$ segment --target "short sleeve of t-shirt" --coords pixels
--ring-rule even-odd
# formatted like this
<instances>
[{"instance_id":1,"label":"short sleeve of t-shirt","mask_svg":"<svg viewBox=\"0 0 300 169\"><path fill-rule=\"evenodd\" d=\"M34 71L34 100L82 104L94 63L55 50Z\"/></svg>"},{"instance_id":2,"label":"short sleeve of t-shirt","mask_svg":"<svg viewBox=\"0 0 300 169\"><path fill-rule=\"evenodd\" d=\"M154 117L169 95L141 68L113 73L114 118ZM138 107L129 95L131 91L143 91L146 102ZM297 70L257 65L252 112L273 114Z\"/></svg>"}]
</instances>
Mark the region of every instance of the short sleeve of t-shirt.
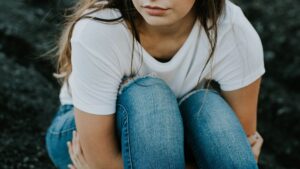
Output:
<instances>
[{"instance_id":1,"label":"short sleeve of t-shirt","mask_svg":"<svg viewBox=\"0 0 300 169\"><path fill-rule=\"evenodd\" d=\"M71 42L71 55L72 71L69 82L71 87L72 99L74 106L81 110L91 114L102 115L114 114L116 110L115 106L118 89L122 76L120 65L116 52L117 49L112 41L109 37L109 26L97 21L89 19L83 19L78 21L74 27Z\"/></svg>"},{"instance_id":2,"label":"short sleeve of t-shirt","mask_svg":"<svg viewBox=\"0 0 300 169\"><path fill-rule=\"evenodd\" d=\"M263 48L261 40L258 34L254 28L245 16L243 12L239 7L235 6L235 10L232 14L232 24L230 29L224 36L220 43L220 49L219 54L222 55L221 61L215 65L212 75L212 79L216 80L220 84L220 88L225 91L230 91L242 88L250 84L256 80L265 73L264 59Z\"/></svg>"}]
</instances>

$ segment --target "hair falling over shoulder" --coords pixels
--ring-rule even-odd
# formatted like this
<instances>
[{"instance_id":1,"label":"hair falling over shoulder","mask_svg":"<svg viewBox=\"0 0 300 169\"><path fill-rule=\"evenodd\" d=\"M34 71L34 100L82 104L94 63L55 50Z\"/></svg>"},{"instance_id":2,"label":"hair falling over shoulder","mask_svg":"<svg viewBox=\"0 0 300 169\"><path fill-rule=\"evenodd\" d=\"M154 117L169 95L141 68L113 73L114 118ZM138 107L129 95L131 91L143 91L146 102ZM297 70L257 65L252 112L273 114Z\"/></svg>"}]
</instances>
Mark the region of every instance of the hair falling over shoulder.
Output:
<instances>
[{"instance_id":1,"label":"hair falling over shoulder","mask_svg":"<svg viewBox=\"0 0 300 169\"><path fill-rule=\"evenodd\" d=\"M84 18L93 19L99 21L112 22L124 19L130 24L131 30L133 37L140 41L139 36L137 32L135 20L139 15L132 2L132 0L79 0L74 6L69 9L71 13L65 16L65 20L63 24L63 28L60 35L55 47L51 50L55 50L55 54L50 56L54 58L56 69L56 73L53 74L58 81L61 86L66 80L68 86L69 86L68 81L69 76L72 71L71 58L71 46L70 41L72 34L73 28L77 21ZM222 12L225 5L225 0L196 0L195 4L196 8L197 16L201 24L205 31L210 43L210 53L207 61L200 75L201 76L203 71L209 62L212 58L216 45L217 34L218 24L218 19ZM102 18L95 18L86 16L94 12L104 9L105 8L117 8L121 13L121 17L109 20ZM131 74L132 72L132 65L134 45L133 46L131 60ZM93 9L87 13L84 12L89 9ZM209 86L209 82L205 84ZM199 84L200 77L198 81Z\"/></svg>"}]
</instances>

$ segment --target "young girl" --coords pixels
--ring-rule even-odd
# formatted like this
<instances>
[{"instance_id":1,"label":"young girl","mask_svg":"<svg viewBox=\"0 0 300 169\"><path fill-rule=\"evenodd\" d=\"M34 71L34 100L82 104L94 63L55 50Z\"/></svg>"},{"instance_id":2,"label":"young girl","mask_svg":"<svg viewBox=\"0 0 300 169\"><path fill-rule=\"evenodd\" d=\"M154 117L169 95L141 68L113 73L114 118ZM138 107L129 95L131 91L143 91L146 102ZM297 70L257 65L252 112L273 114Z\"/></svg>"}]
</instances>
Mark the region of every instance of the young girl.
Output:
<instances>
[{"instance_id":1,"label":"young girl","mask_svg":"<svg viewBox=\"0 0 300 169\"><path fill-rule=\"evenodd\" d=\"M260 38L239 7L228 0L111 0L107 1L91 0L81 0L77 5L69 19L60 40L57 60L58 70L56 77L63 80L60 96L61 105L46 134L46 146L50 157L57 168L98 169L151 169L181 169L188 168L221 169L256 169L259 155L263 140L257 131L257 106L261 77L265 72L263 57L263 50ZM220 90L209 87L212 80L219 84Z\"/></svg>"}]
</instances>

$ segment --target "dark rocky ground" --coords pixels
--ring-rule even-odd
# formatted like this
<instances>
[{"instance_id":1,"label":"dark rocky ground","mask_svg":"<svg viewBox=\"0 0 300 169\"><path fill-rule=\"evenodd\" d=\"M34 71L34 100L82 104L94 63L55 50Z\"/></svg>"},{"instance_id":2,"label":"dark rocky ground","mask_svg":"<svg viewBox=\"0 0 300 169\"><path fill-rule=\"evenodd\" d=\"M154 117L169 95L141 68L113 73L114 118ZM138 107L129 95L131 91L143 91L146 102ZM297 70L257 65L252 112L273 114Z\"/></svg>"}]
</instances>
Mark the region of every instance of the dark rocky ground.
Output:
<instances>
[{"instance_id":1,"label":"dark rocky ground","mask_svg":"<svg viewBox=\"0 0 300 169\"><path fill-rule=\"evenodd\" d=\"M28 0L10 1L0 0L0 131L0 168L7 169L32 168L53 168L45 150L44 139L46 128L49 124L59 104L58 97L59 88L58 84L51 74L54 70L53 62L38 57L53 46L61 28L62 18L65 9L72 4L72 0L49 1ZM293 169L300 168L300 107L299 103L300 97L300 58L299 54L300 24L300 2L296 0L255 0L243 1L236 1L241 7L262 38L265 52L266 73L262 84L259 107L258 120L258 129L264 138L264 144L259 164L261 169Z\"/></svg>"}]
</instances>

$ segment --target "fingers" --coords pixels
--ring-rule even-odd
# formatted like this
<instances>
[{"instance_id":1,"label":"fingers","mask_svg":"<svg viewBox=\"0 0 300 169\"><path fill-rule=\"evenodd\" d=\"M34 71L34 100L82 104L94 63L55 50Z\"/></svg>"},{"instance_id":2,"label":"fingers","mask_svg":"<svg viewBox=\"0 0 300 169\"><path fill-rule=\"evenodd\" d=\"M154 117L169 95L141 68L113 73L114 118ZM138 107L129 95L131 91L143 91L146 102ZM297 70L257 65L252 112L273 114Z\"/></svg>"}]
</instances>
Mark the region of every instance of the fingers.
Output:
<instances>
[{"instance_id":1,"label":"fingers","mask_svg":"<svg viewBox=\"0 0 300 169\"><path fill-rule=\"evenodd\" d=\"M79 162L82 167L85 166L86 166L86 162L84 158L83 152L81 148L79 136L80 135L76 132L74 132L74 140L75 146L74 144L75 149L75 153L77 156L78 162L78 164Z\"/></svg>"},{"instance_id":2,"label":"fingers","mask_svg":"<svg viewBox=\"0 0 300 169\"><path fill-rule=\"evenodd\" d=\"M69 169L76 169L76 167L70 164L68 166Z\"/></svg>"},{"instance_id":3,"label":"fingers","mask_svg":"<svg viewBox=\"0 0 300 169\"><path fill-rule=\"evenodd\" d=\"M72 141L74 148L74 154L77 155L80 153L78 146L78 140L76 131L74 129L73 134Z\"/></svg>"},{"instance_id":4,"label":"fingers","mask_svg":"<svg viewBox=\"0 0 300 169\"><path fill-rule=\"evenodd\" d=\"M257 139L257 137L256 133L248 137L248 139L250 143L251 147L252 146L256 143Z\"/></svg>"},{"instance_id":5,"label":"fingers","mask_svg":"<svg viewBox=\"0 0 300 169\"><path fill-rule=\"evenodd\" d=\"M71 160L74 165L78 167L77 160L74 154L74 148L73 144L69 141L67 143L69 153ZM73 166L74 167L73 165L72 166L68 166L69 168Z\"/></svg>"},{"instance_id":6,"label":"fingers","mask_svg":"<svg viewBox=\"0 0 300 169\"><path fill-rule=\"evenodd\" d=\"M255 155L258 162L258 160L259 156L263 142L263 139L259 133L257 131L257 137L256 135L257 139L256 144L254 144L252 148L255 153Z\"/></svg>"},{"instance_id":7,"label":"fingers","mask_svg":"<svg viewBox=\"0 0 300 169\"><path fill-rule=\"evenodd\" d=\"M258 163L258 160L261 149L263 143L263 139L259 133L257 131L255 134L249 137L248 136L249 143L250 141L252 151L255 157L255 159Z\"/></svg>"},{"instance_id":8,"label":"fingers","mask_svg":"<svg viewBox=\"0 0 300 169\"><path fill-rule=\"evenodd\" d=\"M75 139L76 141L76 133L77 132L73 131L72 142L68 141L67 143L69 151L70 157L72 161L75 166L72 167L75 167L76 165L76 168L81 168L81 166L79 158L78 159L79 153L76 142Z\"/></svg>"},{"instance_id":9,"label":"fingers","mask_svg":"<svg viewBox=\"0 0 300 169\"><path fill-rule=\"evenodd\" d=\"M67 143L69 151L70 157L73 163L74 164L67 167L71 168L69 167L75 167L75 169L89 169L89 168L85 160L82 149L81 150L79 135L76 131L73 131L73 133L72 142L68 141Z\"/></svg>"}]
</instances>

